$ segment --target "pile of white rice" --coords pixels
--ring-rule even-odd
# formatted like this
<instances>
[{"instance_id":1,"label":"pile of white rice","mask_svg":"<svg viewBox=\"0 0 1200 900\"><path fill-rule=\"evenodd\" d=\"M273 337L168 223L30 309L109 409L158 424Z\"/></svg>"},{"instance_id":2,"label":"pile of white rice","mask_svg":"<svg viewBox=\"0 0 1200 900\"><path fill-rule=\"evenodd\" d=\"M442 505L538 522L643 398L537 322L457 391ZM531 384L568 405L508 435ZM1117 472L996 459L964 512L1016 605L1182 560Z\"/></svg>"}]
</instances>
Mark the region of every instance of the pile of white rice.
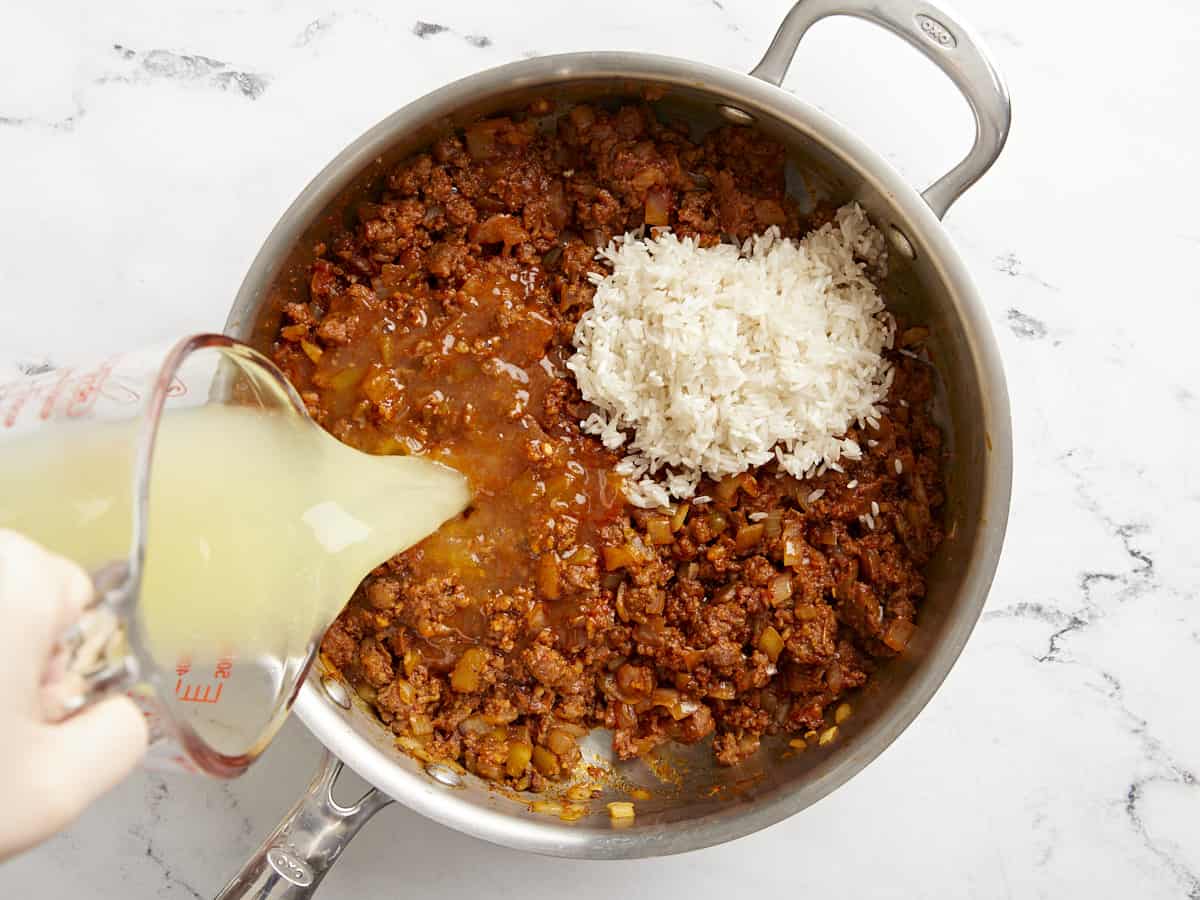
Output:
<instances>
[{"instance_id":1,"label":"pile of white rice","mask_svg":"<svg viewBox=\"0 0 1200 900\"><path fill-rule=\"evenodd\" d=\"M894 374L881 352L892 345L895 325L867 271L885 265L884 239L856 203L839 208L834 221L796 241L782 239L775 228L738 246L698 247L692 237L681 240L667 231L647 240L628 233L599 254L612 264L611 275L591 274L597 288L592 309L583 315L574 334L575 353L568 362L584 397L600 409L580 424L611 449L628 445L618 470L627 477L627 496L637 506L655 507L692 496L702 474L718 479L776 459L784 470L800 479L861 455L859 445L843 436L852 424L875 423Z\"/></svg>"}]
</instances>

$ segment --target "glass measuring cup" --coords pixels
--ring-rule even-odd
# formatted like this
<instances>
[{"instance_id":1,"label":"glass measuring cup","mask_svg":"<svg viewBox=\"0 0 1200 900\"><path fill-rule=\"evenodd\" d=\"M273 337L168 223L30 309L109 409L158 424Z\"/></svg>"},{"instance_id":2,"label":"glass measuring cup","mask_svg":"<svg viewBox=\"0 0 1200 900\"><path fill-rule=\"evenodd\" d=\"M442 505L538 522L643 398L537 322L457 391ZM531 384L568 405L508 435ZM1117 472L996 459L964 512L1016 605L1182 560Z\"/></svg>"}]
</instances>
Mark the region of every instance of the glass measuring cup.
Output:
<instances>
[{"instance_id":1,"label":"glass measuring cup","mask_svg":"<svg viewBox=\"0 0 1200 900\"><path fill-rule=\"evenodd\" d=\"M248 542L284 540L266 497L260 505L238 507L239 520L222 528L220 503L233 495L215 490L211 477L188 484L188 464L212 474L227 468L233 489L273 477L271 455L238 443L243 426L269 424L271 436L290 428L319 432L281 372L257 351L221 335L197 335L165 348L109 357L92 366L64 368L0 384L0 527L13 528L85 566L95 587L93 603L61 639L56 667L66 673L48 694L47 718L62 719L114 692L126 692L145 713L151 732L147 765L233 778L262 753L287 714L325 626L316 609L299 598L289 616L293 626L258 635L250 645L224 641L246 619L231 602L204 603L205 583L218 591L247 580L250 588L238 601L243 612L278 598L254 595L253 565L238 567L256 548L228 547L227 531ZM195 563L225 550L212 572L225 576L158 589L164 601L149 607L142 596L148 570L153 583L158 560L203 579L206 571ZM174 530L169 544L151 542L152 494L185 503L181 517L193 530ZM156 452L164 416L185 413L188 428L171 428L171 465ZM220 641L214 638L214 609L233 620ZM215 423L223 427L216 437L204 429ZM190 556L188 541L203 541ZM238 466L253 470L232 478Z\"/></svg>"}]
</instances>

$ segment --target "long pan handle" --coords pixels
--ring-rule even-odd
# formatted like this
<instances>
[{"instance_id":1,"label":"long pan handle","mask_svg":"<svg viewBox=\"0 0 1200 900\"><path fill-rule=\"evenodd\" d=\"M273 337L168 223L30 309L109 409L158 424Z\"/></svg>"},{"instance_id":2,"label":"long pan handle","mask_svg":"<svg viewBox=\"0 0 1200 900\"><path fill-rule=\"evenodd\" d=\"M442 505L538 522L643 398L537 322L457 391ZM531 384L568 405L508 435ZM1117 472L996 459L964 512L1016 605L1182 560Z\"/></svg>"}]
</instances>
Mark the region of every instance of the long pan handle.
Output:
<instances>
[{"instance_id":1,"label":"long pan handle","mask_svg":"<svg viewBox=\"0 0 1200 900\"><path fill-rule=\"evenodd\" d=\"M342 768L342 762L325 750L319 769L302 797L296 802L273 832L263 842L241 870L217 896L216 900L304 900L313 896L322 880L349 842L375 813L392 801L385 795L372 788L354 806L346 807L337 803L332 796L332 789Z\"/></svg>"}]
</instances>

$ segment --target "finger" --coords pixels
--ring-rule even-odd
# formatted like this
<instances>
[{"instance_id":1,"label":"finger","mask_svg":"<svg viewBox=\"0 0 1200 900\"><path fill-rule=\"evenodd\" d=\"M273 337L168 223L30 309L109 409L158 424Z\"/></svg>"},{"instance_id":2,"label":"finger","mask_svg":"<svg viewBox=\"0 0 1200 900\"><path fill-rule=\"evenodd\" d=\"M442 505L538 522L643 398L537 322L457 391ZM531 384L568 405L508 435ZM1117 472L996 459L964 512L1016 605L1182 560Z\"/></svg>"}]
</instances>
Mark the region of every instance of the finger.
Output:
<instances>
[{"instance_id":1,"label":"finger","mask_svg":"<svg viewBox=\"0 0 1200 900\"><path fill-rule=\"evenodd\" d=\"M114 786L135 768L146 750L148 733L144 718L133 702L126 697L112 697L62 723L45 727L42 732L39 767L51 775L44 781L46 820L43 827L48 835L56 832L73 822L84 809Z\"/></svg>"},{"instance_id":2,"label":"finger","mask_svg":"<svg viewBox=\"0 0 1200 900\"><path fill-rule=\"evenodd\" d=\"M64 628L77 617L92 595L91 581L77 565L10 531L0 531L0 618L5 624L0 637L0 676L10 688L24 688L24 697L39 683L55 641Z\"/></svg>"}]
</instances>

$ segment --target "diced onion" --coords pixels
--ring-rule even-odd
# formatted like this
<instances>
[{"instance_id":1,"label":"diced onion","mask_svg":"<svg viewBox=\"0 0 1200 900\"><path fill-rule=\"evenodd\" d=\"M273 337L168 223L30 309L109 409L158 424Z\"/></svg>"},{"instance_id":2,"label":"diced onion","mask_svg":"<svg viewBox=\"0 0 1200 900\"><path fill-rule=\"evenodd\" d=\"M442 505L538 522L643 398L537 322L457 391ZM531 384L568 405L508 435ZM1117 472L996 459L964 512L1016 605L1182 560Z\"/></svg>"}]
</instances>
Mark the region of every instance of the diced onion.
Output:
<instances>
[{"instance_id":1,"label":"diced onion","mask_svg":"<svg viewBox=\"0 0 1200 900\"><path fill-rule=\"evenodd\" d=\"M790 575L786 573L783 573L773 577L770 588L774 605L781 605L791 598L793 592Z\"/></svg>"},{"instance_id":2,"label":"diced onion","mask_svg":"<svg viewBox=\"0 0 1200 900\"><path fill-rule=\"evenodd\" d=\"M898 652L904 650L910 641L916 629L912 622L904 619L895 619L888 626L882 638L884 644L893 650Z\"/></svg>"},{"instance_id":3,"label":"diced onion","mask_svg":"<svg viewBox=\"0 0 1200 900\"><path fill-rule=\"evenodd\" d=\"M633 819L635 815L634 803L626 801L610 802L606 805L612 819Z\"/></svg>"},{"instance_id":4,"label":"diced onion","mask_svg":"<svg viewBox=\"0 0 1200 900\"><path fill-rule=\"evenodd\" d=\"M772 626L767 626L762 632L759 638L758 647L773 663L778 659L784 648L784 642L782 637L778 631Z\"/></svg>"}]
</instances>

